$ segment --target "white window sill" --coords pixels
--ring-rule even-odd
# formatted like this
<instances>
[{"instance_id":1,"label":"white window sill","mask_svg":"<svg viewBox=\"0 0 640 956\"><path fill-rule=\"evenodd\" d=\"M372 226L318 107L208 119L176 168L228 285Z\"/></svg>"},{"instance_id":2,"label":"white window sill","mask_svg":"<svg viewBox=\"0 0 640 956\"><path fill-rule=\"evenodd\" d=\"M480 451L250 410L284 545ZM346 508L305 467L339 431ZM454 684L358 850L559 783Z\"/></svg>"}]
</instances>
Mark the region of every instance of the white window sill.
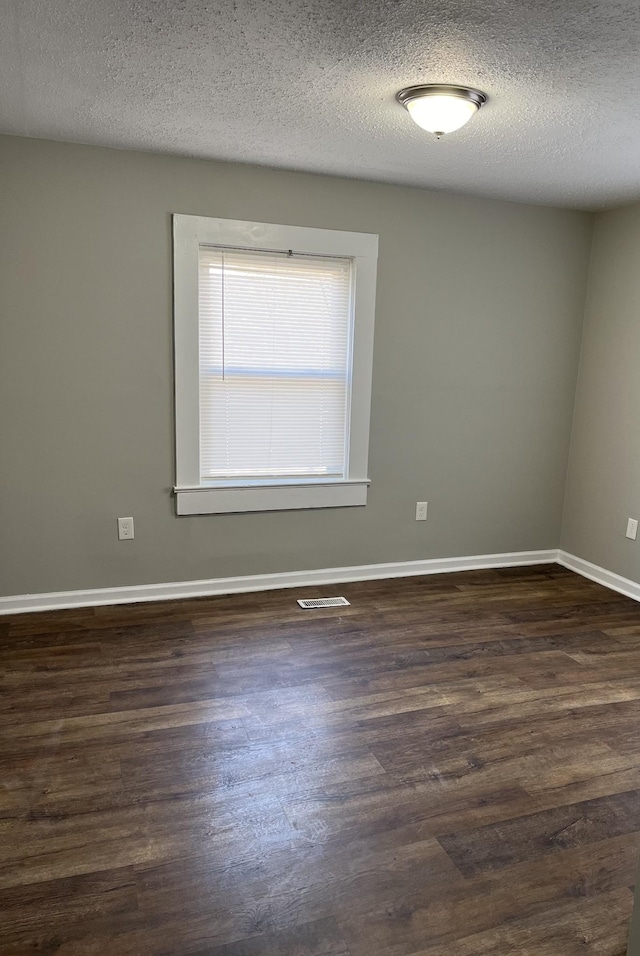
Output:
<instances>
[{"instance_id":1,"label":"white window sill","mask_svg":"<svg viewBox=\"0 0 640 956\"><path fill-rule=\"evenodd\" d=\"M192 515L308 509L334 507L362 506L366 504L369 479L332 481L294 484L248 485L229 487L175 487L176 513L180 515Z\"/></svg>"}]
</instances>

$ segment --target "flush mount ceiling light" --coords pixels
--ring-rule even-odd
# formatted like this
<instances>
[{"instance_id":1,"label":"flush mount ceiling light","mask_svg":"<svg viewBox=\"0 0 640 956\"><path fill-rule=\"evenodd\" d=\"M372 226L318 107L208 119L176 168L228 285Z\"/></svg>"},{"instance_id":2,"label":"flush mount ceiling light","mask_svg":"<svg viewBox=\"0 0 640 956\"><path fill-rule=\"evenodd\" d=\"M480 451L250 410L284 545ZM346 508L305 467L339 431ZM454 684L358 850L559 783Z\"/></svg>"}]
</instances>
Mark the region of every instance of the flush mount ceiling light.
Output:
<instances>
[{"instance_id":1,"label":"flush mount ceiling light","mask_svg":"<svg viewBox=\"0 0 640 956\"><path fill-rule=\"evenodd\" d=\"M409 87L400 91L396 98L408 111L414 122L422 128L435 134L438 140L445 134L461 128L487 100L487 96L479 90L458 86L438 84L430 84Z\"/></svg>"}]
</instances>

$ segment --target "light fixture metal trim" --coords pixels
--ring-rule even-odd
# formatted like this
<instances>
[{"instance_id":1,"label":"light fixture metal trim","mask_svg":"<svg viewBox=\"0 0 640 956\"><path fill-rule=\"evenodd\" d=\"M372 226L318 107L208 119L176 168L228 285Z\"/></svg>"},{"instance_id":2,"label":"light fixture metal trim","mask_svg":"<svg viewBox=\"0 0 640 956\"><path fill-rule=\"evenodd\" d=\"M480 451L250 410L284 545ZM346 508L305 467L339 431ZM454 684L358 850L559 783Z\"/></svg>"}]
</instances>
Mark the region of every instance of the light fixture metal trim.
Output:
<instances>
[{"instance_id":1,"label":"light fixture metal trim","mask_svg":"<svg viewBox=\"0 0 640 956\"><path fill-rule=\"evenodd\" d=\"M408 103L412 100L426 96L437 95L443 95L454 96L469 100L479 108L486 102L488 98L486 94L476 89L454 85L440 84L428 84L426 85L416 85L402 89L397 93L396 98L403 106L407 107Z\"/></svg>"}]
</instances>

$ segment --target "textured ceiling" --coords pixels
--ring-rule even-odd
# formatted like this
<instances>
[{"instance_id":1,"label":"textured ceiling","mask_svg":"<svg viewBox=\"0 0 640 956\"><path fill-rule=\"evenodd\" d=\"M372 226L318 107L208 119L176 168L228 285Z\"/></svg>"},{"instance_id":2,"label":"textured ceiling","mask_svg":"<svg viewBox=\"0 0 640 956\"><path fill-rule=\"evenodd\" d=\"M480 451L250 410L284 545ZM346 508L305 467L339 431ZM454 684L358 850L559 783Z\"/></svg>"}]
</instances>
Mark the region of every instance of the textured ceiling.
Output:
<instances>
[{"instance_id":1,"label":"textured ceiling","mask_svg":"<svg viewBox=\"0 0 640 956\"><path fill-rule=\"evenodd\" d=\"M539 203L595 209L640 198L640 2L634 0L367 0L4 0L0 5L0 132L35 137L261 164ZM447 82L479 87L490 99L469 125L439 142L414 125L393 97L401 87L422 82Z\"/></svg>"}]
</instances>

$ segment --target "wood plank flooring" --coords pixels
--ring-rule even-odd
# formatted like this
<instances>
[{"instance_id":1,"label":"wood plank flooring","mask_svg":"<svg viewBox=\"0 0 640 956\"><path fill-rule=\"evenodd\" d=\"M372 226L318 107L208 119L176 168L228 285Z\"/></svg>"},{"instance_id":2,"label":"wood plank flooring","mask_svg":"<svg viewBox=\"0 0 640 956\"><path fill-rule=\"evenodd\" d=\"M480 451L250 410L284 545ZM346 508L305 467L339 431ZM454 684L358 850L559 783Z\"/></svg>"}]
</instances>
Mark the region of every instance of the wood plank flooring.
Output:
<instances>
[{"instance_id":1,"label":"wood plank flooring","mask_svg":"<svg viewBox=\"0 0 640 956\"><path fill-rule=\"evenodd\" d=\"M0 618L0 953L99 956L621 956L625 952L640 839L640 605L553 565L183 601L24 615ZM294 599L341 592L351 607L302 612Z\"/></svg>"}]
</instances>

